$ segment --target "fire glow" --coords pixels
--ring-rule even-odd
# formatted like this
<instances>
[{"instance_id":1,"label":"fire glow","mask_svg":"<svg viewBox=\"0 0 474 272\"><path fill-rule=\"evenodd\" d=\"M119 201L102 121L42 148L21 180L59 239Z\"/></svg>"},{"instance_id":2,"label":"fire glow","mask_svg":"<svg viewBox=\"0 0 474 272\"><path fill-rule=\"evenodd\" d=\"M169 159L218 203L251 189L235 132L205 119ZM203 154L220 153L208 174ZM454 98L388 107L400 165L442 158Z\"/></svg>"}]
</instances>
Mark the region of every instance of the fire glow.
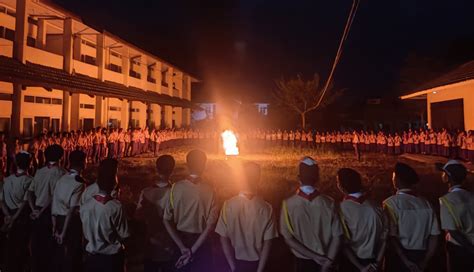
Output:
<instances>
[{"instance_id":1,"label":"fire glow","mask_svg":"<svg viewBox=\"0 0 474 272\"><path fill-rule=\"evenodd\" d=\"M229 130L225 130L221 135L223 143L223 147L225 152L225 155L230 156L235 156L239 155L239 149L237 145L237 138L233 131Z\"/></svg>"}]
</instances>

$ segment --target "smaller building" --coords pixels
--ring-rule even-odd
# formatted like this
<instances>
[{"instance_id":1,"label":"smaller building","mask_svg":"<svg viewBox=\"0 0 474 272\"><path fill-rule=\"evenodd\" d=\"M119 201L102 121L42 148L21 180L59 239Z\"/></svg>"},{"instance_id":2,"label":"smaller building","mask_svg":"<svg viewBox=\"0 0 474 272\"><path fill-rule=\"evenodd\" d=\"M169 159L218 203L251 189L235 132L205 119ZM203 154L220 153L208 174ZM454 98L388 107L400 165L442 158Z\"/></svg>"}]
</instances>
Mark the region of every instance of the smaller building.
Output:
<instances>
[{"instance_id":1,"label":"smaller building","mask_svg":"<svg viewBox=\"0 0 474 272\"><path fill-rule=\"evenodd\" d=\"M426 100L427 116L428 127L435 129L445 128L450 129L474 130L474 60L464 64L445 74L425 84L406 95L399 97L403 100L414 99Z\"/></svg>"},{"instance_id":2,"label":"smaller building","mask_svg":"<svg viewBox=\"0 0 474 272\"><path fill-rule=\"evenodd\" d=\"M214 120L224 115L231 116L235 119L239 119L239 117L242 113L242 111L247 111L254 108L256 113L263 117L268 116L270 104L265 102L253 103L243 103L239 101L227 101L223 102L199 102L195 104L203 110L200 112L195 112L192 119L193 122L205 120Z\"/></svg>"}]
</instances>

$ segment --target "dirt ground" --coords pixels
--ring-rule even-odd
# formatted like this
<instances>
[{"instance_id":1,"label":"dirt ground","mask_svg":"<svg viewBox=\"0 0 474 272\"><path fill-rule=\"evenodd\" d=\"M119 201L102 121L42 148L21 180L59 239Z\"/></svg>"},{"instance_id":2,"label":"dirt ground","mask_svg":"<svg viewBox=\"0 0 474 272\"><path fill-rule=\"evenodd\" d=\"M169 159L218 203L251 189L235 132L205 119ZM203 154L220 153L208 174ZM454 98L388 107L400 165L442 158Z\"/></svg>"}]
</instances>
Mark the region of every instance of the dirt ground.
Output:
<instances>
[{"instance_id":1,"label":"dirt ground","mask_svg":"<svg viewBox=\"0 0 474 272\"><path fill-rule=\"evenodd\" d=\"M420 195L428 199L436 209L439 209L438 198L447 191L447 186L442 184L439 172L435 171L434 165L382 154L363 154L360 162L356 161L352 152L316 152L312 150L299 150L295 151L285 147L273 147L254 153L250 151L240 156L236 159L226 159L224 155L209 152L207 169L205 175L205 179L213 184L220 199L226 199L238 193L238 180L236 171L232 167L236 161L253 161L259 163L262 168L262 178L260 184L260 193L267 201L273 205L276 215L278 215L281 201L293 192L297 185L297 165L300 157L310 155L319 162L321 169L321 181L318 187L321 192L332 197L338 201L343 197L336 188L335 174L340 167L350 167L359 171L363 175L365 188L373 199L380 202L394 192L391 184L392 170L397 160L405 162L414 167L420 175L421 181L417 188ZM129 158L120 162L120 169L119 178L128 213L132 215L141 189L155 181L156 175L154 168L155 158L150 155L144 155L137 158ZM131 220L130 224L133 236L127 244L128 271L142 271L142 264L144 229L142 223ZM291 254L282 240L278 238L274 243L267 271L292 271L293 261ZM162 154L172 154L178 163L172 180L176 181L186 175L185 160L186 153L194 147L188 146L163 150ZM215 261L216 271L226 271L226 265L216 236L212 236L215 241ZM441 243L440 250L433 260L432 268L428 271L445 271L444 266L445 259L443 249L445 244ZM91 168L86 175L92 180L95 176L95 168ZM467 186L472 190L474 183L471 176Z\"/></svg>"}]
</instances>

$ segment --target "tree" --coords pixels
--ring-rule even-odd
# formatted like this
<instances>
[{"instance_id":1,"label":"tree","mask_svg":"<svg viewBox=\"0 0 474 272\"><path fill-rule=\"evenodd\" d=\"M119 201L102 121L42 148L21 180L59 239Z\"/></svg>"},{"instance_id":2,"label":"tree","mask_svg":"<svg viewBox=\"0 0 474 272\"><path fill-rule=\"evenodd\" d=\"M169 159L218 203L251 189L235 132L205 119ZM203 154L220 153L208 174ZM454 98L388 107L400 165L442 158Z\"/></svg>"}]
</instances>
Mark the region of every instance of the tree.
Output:
<instances>
[{"instance_id":1,"label":"tree","mask_svg":"<svg viewBox=\"0 0 474 272\"><path fill-rule=\"evenodd\" d=\"M326 88L321 88L319 75L315 72L314 77L308 80L304 80L301 75L297 75L294 77L288 79L282 78L276 81L277 88L274 92L274 95L279 104L297 113L301 119L301 126L304 130L306 127L306 114L313 111L326 106L334 101L342 92L342 90L338 91L333 91L332 84L331 84ZM325 100L321 99L325 94Z\"/></svg>"}]
</instances>

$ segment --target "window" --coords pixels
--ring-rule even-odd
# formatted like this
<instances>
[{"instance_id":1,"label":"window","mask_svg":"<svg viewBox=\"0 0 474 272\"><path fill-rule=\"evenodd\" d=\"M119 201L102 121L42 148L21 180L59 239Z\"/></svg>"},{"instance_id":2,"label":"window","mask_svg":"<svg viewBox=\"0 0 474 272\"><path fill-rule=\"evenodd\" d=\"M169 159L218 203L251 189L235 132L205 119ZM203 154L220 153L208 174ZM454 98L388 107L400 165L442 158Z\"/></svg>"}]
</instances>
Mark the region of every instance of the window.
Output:
<instances>
[{"instance_id":1,"label":"window","mask_svg":"<svg viewBox=\"0 0 474 272\"><path fill-rule=\"evenodd\" d=\"M110 111L121 111L121 107L111 106L109 108Z\"/></svg>"},{"instance_id":2,"label":"window","mask_svg":"<svg viewBox=\"0 0 474 272\"><path fill-rule=\"evenodd\" d=\"M129 72L129 76L139 79L141 79L141 77L140 73L137 72L133 70L130 70Z\"/></svg>"},{"instance_id":3,"label":"window","mask_svg":"<svg viewBox=\"0 0 474 272\"><path fill-rule=\"evenodd\" d=\"M36 39L32 37L27 37L27 46L34 47L35 47L36 43Z\"/></svg>"},{"instance_id":4,"label":"window","mask_svg":"<svg viewBox=\"0 0 474 272\"><path fill-rule=\"evenodd\" d=\"M10 16L15 17L16 15L15 11L12 10L7 8L6 10L6 14Z\"/></svg>"},{"instance_id":5,"label":"window","mask_svg":"<svg viewBox=\"0 0 474 272\"><path fill-rule=\"evenodd\" d=\"M62 99L52 98L52 104L57 105L62 105Z\"/></svg>"},{"instance_id":6,"label":"window","mask_svg":"<svg viewBox=\"0 0 474 272\"><path fill-rule=\"evenodd\" d=\"M115 72L122 73L122 67L118 65L111 63L107 65L107 69L108 69Z\"/></svg>"},{"instance_id":7,"label":"window","mask_svg":"<svg viewBox=\"0 0 474 272\"><path fill-rule=\"evenodd\" d=\"M24 96L24 102L34 103L35 101L35 97L33 96Z\"/></svg>"},{"instance_id":8,"label":"window","mask_svg":"<svg viewBox=\"0 0 474 272\"><path fill-rule=\"evenodd\" d=\"M93 109L96 107L92 104L80 104L80 108L85 109Z\"/></svg>"},{"instance_id":9,"label":"window","mask_svg":"<svg viewBox=\"0 0 474 272\"><path fill-rule=\"evenodd\" d=\"M112 51L110 51L110 54L115 57L119 58L123 58L122 57L119 53Z\"/></svg>"},{"instance_id":10,"label":"window","mask_svg":"<svg viewBox=\"0 0 474 272\"><path fill-rule=\"evenodd\" d=\"M12 41L14 41L15 33L15 31L8 28L5 28L5 39Z\"/></svg>"},{"instance_id":11,"label":"window","mask_svg":"<svg viewBox=\"0 0 474 272\"><path fill-rule=\"evenodd\" d=\"M139 120L135 119L131 119L130 124L130 125L132 128L136 128L140 127Z\"/></svg>"},{"instance_id":12,"label":"window","mask_svg":"<svg viewBox=\"0 0 474 272\"><path fill-rule=\"evenodd\" d=\"M91 56L82 54L81 57L81 62L88 63L86 64L96 65L96 58Z\"/></svg>"},{"instance_id":13,"label":"window","mask_svg":"<svg viewBox=\"0 0 474 272\"><path fill-rule=\"evenodd\" d=\"M33 122L32 118L24 118L23 121L23 137L32 137L33 135Z\"/></svg>"},{"instance_id":14,"label":"window","mask_svg":"<svg viewBox=\"0 0 474 272\"><path fill-rule=\"evenodd\" d=\"M41 97L35 97L35 102L41 104L51 104L51 98Z\"/></svg>"},{"instance_id":15,"label":"window","mask_svg":"<svg viewBox=\"0 0 474 272\"><path fill-rule=\"evenodd\" d=\"M93 43L89 41L85 40L82 39L81 42L83 44L93 48L96 48L96 45Z\"/></svg>"},{"instance_id":16,"label":"window","mask_svg":"<svg viewBox=\"0 0 474 272\"><path fill-rule=\"evenodd\" d=\"M0 132L4 132L4 133L9 131L10 125L10 118L0 118Z\"/></svg>"},{"instance_id":17,"label":"window","mask_svg":"<svg viewBox=\"0 0 474 272\"><path fill-rule=\"evenodd\" d=\"M152 83L156 83L156 79L152 78L154 77L148 76L147 79L147 81Z\"/></svg>"},{"instance_id":18,"label":"window","mask_svg":"<svg viewBox=\"0 0 474 272\"><path fill-rule=\"evenodd\" d=\"M130 108L130 112L140 112L140 109L138 108Z\"/></svg>"},{"instance_id":19,"label":"window","mask_svg":"<svg viewBox=\"0 0 474 272\"><path fill-rule=\"evenodd\" d=\"M12 101L12 94L0 93L0 100L5 101Z\"/></svg>"}]
</instances>

